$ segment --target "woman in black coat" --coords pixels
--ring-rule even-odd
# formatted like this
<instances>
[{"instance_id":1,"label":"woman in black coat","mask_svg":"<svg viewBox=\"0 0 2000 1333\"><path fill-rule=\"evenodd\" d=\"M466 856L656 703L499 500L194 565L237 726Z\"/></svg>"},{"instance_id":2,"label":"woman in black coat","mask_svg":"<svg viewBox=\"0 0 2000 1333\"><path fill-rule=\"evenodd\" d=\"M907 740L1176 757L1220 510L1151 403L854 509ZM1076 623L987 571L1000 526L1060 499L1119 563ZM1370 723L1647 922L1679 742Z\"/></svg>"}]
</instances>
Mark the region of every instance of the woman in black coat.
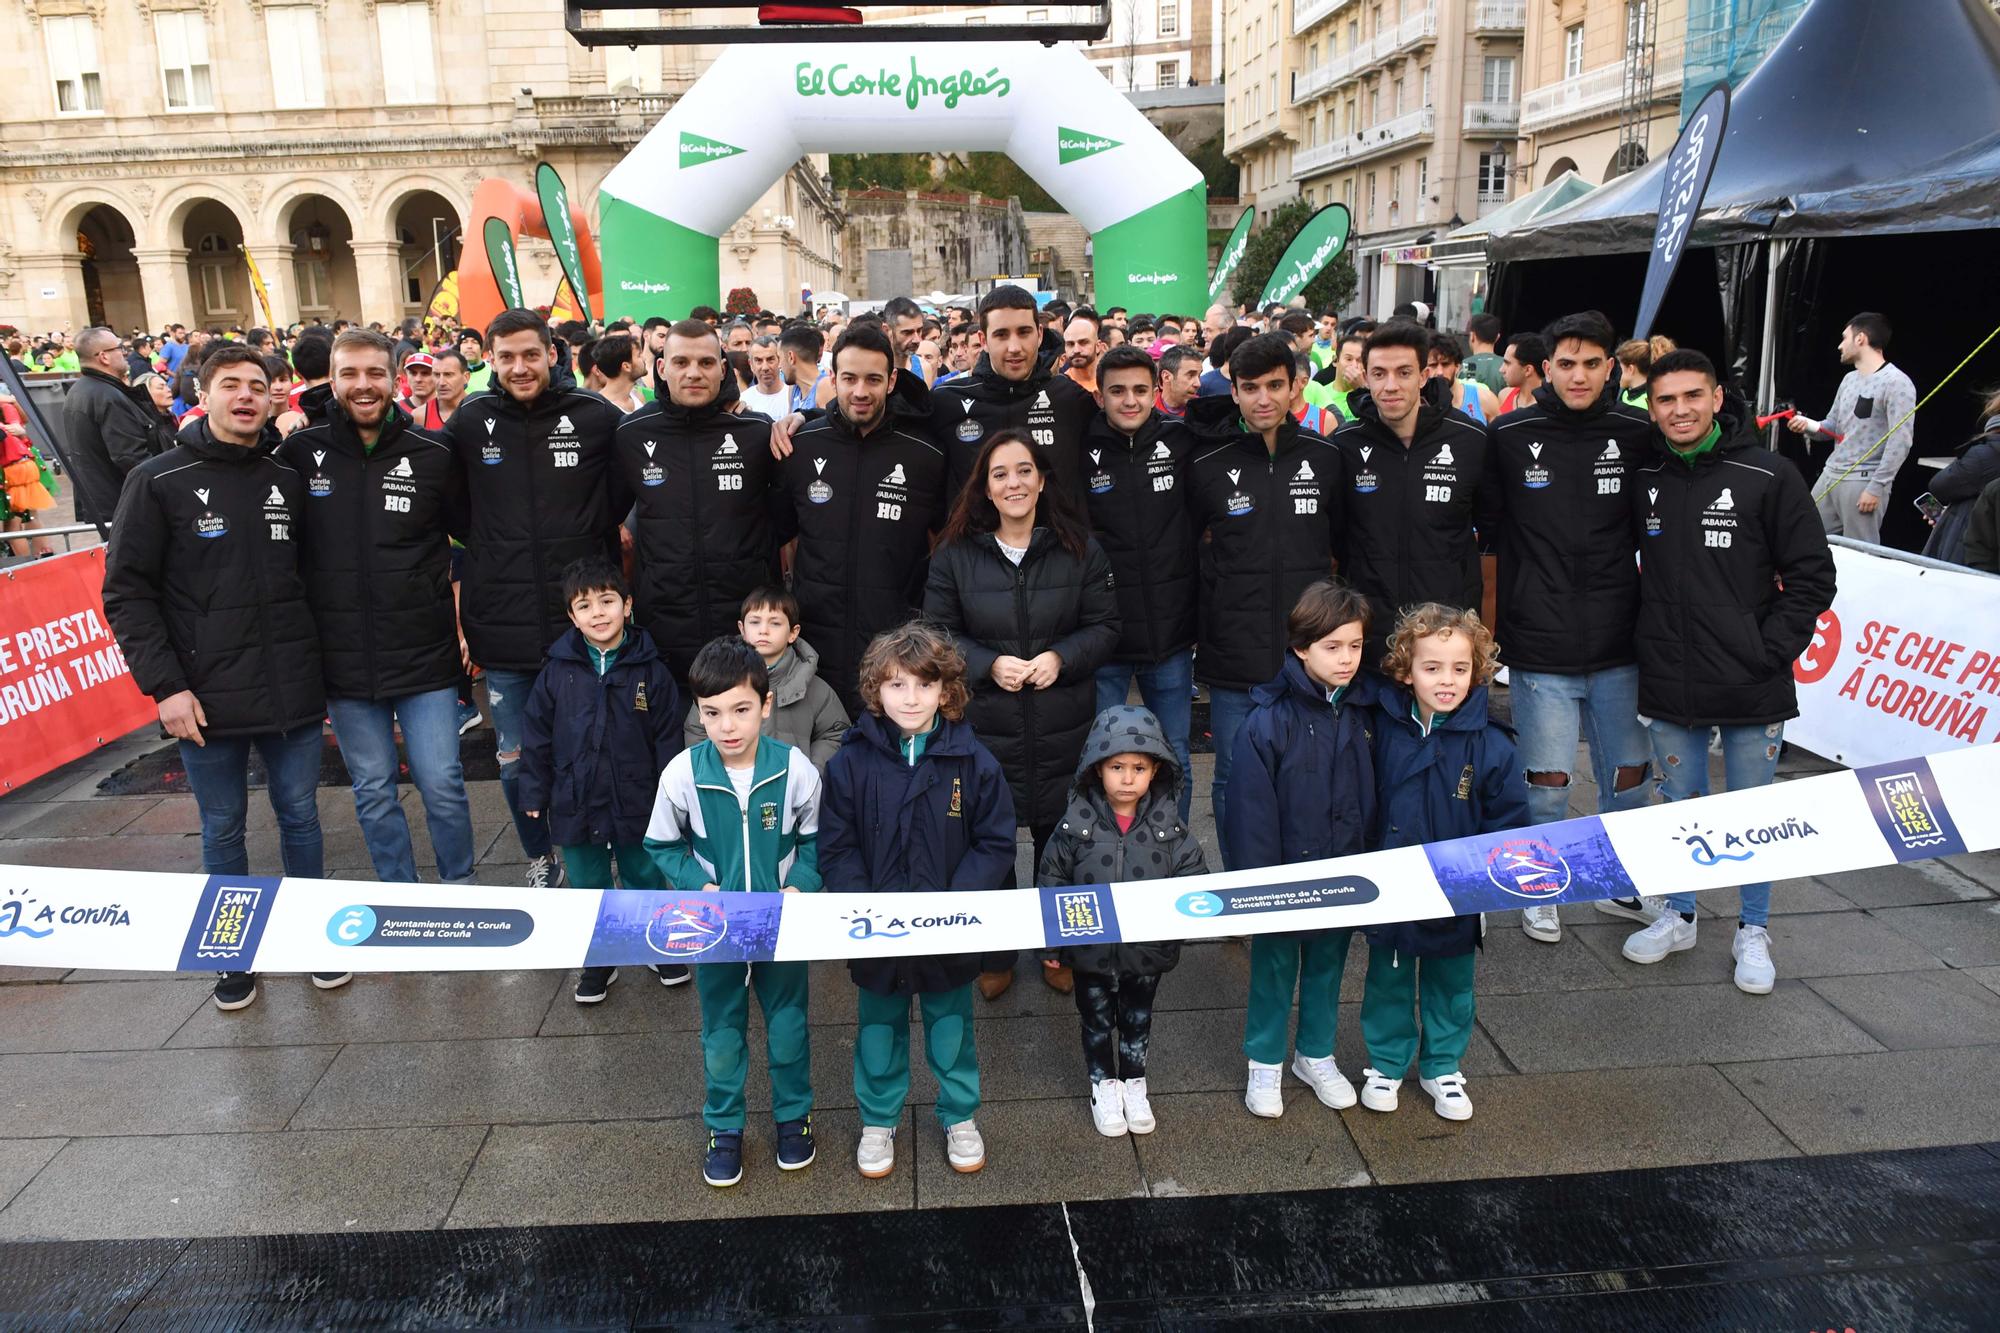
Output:
<instances>
[{"instance_id":1,"label":"woman in black coat","mask_svg":"<svg viewBox=\"0 0 2000 1333\"><path fill-rule=\"evenodd\" d=\"M2000 391L1988 396L1982 411L1984 422L1982 433L1959 447L1955 460L1934 476L1928 491L1947 507L1936 523L1922 554L1961 565L1971 563L1963 557L1967 530L1979 495L1996 480L2000 480Z\"/></svg>"},{"instance_id":2,"label":"woman in black coat","mask_svg":"<svg viewBox=\"0 0 2000 1333\"><path fill-rule=\"evenodd\" d=\"M966 717L1007 774L1018 819L1032 830L1036 865L1065 808L1067 792L1095 713L1095 673L1117 646L1120 630L1112 568L1064 488L1050 485L1044 457L1021 431L1001 430L988 437L932 555L923 612L950 632L966 659L973 695ZM990 1000L1006 989L1012 964L1011 954L987 958L979 990ZM1050 965L1051 984L1067 991L1068 971Z\"/></svg>"}]
</instances>

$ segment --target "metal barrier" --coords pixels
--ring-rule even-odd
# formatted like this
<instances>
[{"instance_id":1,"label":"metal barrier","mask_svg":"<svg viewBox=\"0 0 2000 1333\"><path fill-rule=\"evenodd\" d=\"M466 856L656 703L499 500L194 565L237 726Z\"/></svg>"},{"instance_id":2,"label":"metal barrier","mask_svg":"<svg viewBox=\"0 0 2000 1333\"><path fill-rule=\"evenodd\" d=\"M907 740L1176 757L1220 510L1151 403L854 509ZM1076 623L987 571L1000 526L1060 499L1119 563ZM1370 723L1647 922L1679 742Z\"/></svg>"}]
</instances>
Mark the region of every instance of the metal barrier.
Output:
<instances>
[{"instance_id":1,"label":"metal barrier","mask_svg":"<svg viewBox=\"0 0 2000 1333\"><path fill-rule=\"evenodd\" d=\"M1930 569L1961 574L1970 574L1991 578L2000 578L2000 576L1963 565L1936 559L1894 548L1837 535L1829 535L1827 539L1830 545L1835 545L1876 557L1892 559Z\"/></svg>"}]
</instances>

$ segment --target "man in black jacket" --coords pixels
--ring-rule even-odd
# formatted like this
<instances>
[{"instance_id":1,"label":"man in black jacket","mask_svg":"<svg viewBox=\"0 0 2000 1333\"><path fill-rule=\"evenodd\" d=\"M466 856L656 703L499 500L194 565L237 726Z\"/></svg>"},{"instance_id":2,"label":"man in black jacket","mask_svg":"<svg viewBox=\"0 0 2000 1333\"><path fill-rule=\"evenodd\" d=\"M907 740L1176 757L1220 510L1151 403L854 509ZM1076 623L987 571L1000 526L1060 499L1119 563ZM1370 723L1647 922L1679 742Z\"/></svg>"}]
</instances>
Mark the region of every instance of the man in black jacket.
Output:
<instances>
[{"instance_id":1,"label":"man in black jacket","mask_svg":"<svg viewBox=\"0 0 2000 1333\"><path fill-rule=\"evenodd\" d=\"M911 619L920 607L927 575L930 534L943 526L946 509L944 452L921 433L930 414L929 391L920 379L897 370L888 337L878 326L851 326L836 342L833 356L834 400L825 414L797 433L779 471L778 542L799 538L792 579L805 630L820 653L820 674L840 695L851 716L861 715L857 669L873 635Z\"/></svg>"},{"instance_id":2,"label":"man in black jacket","mask_svg":"<svg viewBox=\"0 0 2000 1333\"><path fill-rule=\"evenodd\" d=\"M373 331L349 329L333 342L330 384L308 392L330 398L316 424L297 430L276 450L276 459L305 478L305 499L297 531L300 567L319 632L330 719L351 779L357 815L378 879L415 883L417 874L408 821L398 800L396 730L400 726L413 782L423 800L439 875L444 882L471 882L476 851L459 755L458 680L462 665L451 587L449 533L463 526L463 481L451 449L395 408L391 342Z\"/></svg>"},{"instance_id":3,"label":"man in black jacket","mask_svg":"<svg viewBox=\"0 0 2000 1333\"><path fill-rule=\"evenodd\" d=\"M963 488L986 435L1003 428L1023 429L1048 459L1050 474L1082 502L1081 437L1097 406L1089 393L1058 370L1063 347L1059 333L1043 334L1033 296L1020 286L1000 285L981 298L977 315L984 338L984 350L971 373L954 379L930 395L929 436L949 461L948 489L953 500Z\"/></svg>"},{"instance_id":4,"label":"man in black jacket","mask_svg":"<svg viewBox=\"0 0 2000 1333\"><path fill-rule=\"evenodd\" d=\"M1761 446L1738 399L1726 405L1713 365L1698 351L1682 349L1655 360L1649 376L1650 410L1656 429L1654 453L1633 477L1631 508L1642 559L1635 643L1639 673L1638 709L1650 729L1655 768L1668 801L1704 796L1709 792L1709 729L1719 729L1728 791L1770 784L1774 777L1786 720L1798 715L1792 666L1835 596L1835 568L1810 492L1794 466ZM1767 929L1769 882L1741 886L1739 922L1732 945L1737 988L1751 994L1770 993L1775 977ZM1649 965L1696 944L1695 898L1686 893L1670 896L1661 917L1626 940L1622 951L1628 960ZM1712 866L1735 833L1685 829L1661 849Z\"/></svg>"},{"instance_id":5,"label":"man in black jacket","mask_svg":"<svg viewBox=\"0 0 2000 1333\"><path fill-rule=\"evenodd\" d=\"M1355 417L1332 435L1343 469L1342 577L1368 597L1371 609L1366 651L1369 664L1377 661L1400 608L1429 601L1477 611L1482 605L1482 581L1474 524L1484 479L1485 431L1450 405L1450 381L1424 379L1429 333L1412 320L1391 320L1372 332L1363 346L1364 388L1349 396Z\"/></svg>"},{"instance_id":6,"label":"man in black jacket","mask_svg":"<svg viewBox=\"0 0 2000 1333\"><path fill-rule=\"evenodd\" d=\"M263 357L243 346L225 346L204 362L201 377L210 412L175 448L134 468L117 509L103 588L106 613L138 687L156 700L163 728L175 738L201 816L203 869L211 875L245 875L248 756L253 745L263 759L286 875L318 879L323 873L322 837L315 805L324 703L318 635L298 570L296 530L306 493L303 478L258 448L270 407ZM225 972L214 989L215 1004L225 1010L242 1009L257 998L252 974ZM322 989L345 984L345 973L314 976Z\"/></svg>"},{"instance_id":7,"label":"man in black jacket","mask_svg":"<svg viewBox=\"0 0 2000 1333\"><path fill-rule=\"evenodd\" d=\"M1637 704L1638 674L1632 642L1640 595L1630 509L1631 474L1651 452L1652 422L1645 412L1620 400L1614 331L1603 316L1593 311L1563 317L1547 331L1546 381L1526 406L1498 418L1489 426L1487 499L1498 520L1484 523L1497 545L1497 639L1510 673L1512 720L1529 781L1528 808L1538 825L1567 818L1578 742L1585 738L1590 748L1600 811L1628 810L1647 803L1651 751ZM1532 938L1553 944L1562 938L1557 907L1543 904L1522 911L1522 928ZM1659 916L1659 900L1599 899L1598 911L1648 924Z\"/></svg>"},{"instance_id":8,"label":"man in black jacket","mask_svg":"<svg viewBox=\"0 0 2000 1333\"><path fill-rule=\"evenodd\" d=\"M138 466L170 446L166 428L142 389L129 386L124 377L127 361L116 334L104 327L91 327L78 336L76 346L82 375L70 388L63 405L65 450L76 488L76 516L80 522L108 522L117 507L125 477Z\"/></svg>"},{"instance_id":9,"label":"man in black jacket","mask_svg":"<svg viewBox=\"0 0 2000 1333\"><path fill-rule=\"evenodd\" d=\"M769 447L770 422L742 410L736 381L717 335L705 322L689 320L671 326L655 371L661 398L623 419L615 434L615 466L636 503L637 578L636 621L647 630L679 683L697 654L712 638L734 635L742 599L755 588L777 581L777 548L772 525L772 485L777 468Z\"/></svg>"},{"instance_id":10,"label":"man in black jacket","mask_svg":"<svg viewBox=\"0 0 2000 1333\"><path fill-rule=\"evenodd\" d=\"M1250 691L1278 676L1286 650L1288 615L1303 589L1331 573L1340 533L1339 454L1325 438L1298 425L1290 410L1296 387L1296 356L1288 337L1276 334L1252 336L1238 343L1228 359L1231 393L1191 399L1183 427L1195 438L1181 476L1197 538L1205 531L1209 540L1200 564L1199 639L1194 676L1208 687L1215 758L1212 800L1225 867L1235 868L1221 833L1236 736L1251 707Z\"/></svg>"},{"instance_id":11,"label":"man in black jacket","mask_svg":"<svg viewBox=\"0 0 2000 1333\"><path fill-rule=\"evenodd\" d=\"M1087 425L1082 447L1090 524L1115 573L1122 634L1109 662L1097 671L1097 712L1125 703L1135 674L1143 701L1159 721L1184 774L1191 774L1189 747L1197 605L1197 552L1193 523L1179 482L1182 463L1194 446L1196 437L1156 410L1159 369L1150 354L1130 345L1105 351L1096 370L1102 409ZM1188 819L1192 783L1184 778L1178 796L1181 819Z\"/></svg>"},{"instance_id":12,"label":"man in black jacket","mask_svg":"<svg viewBox=\"0 0 2000 1333\"><path fill-rule=\"evenodd\" d=\"M523 710L549 645L570 626L561 593L562 571L583 555L619 559L619 523L632 501L613 463L613 436L623 414L604 398L576 389L567 349L552 339L546 320L531 310L506 310L488 326L486 338L494 391L469 397L447 423L446 437L458 456L470 509L460 600L462 630L471 660L484 667L504 794L529 863L527 881L534 888L563 883L544 819L524 814L517 797Z\"/></svg>"}]
</instances>

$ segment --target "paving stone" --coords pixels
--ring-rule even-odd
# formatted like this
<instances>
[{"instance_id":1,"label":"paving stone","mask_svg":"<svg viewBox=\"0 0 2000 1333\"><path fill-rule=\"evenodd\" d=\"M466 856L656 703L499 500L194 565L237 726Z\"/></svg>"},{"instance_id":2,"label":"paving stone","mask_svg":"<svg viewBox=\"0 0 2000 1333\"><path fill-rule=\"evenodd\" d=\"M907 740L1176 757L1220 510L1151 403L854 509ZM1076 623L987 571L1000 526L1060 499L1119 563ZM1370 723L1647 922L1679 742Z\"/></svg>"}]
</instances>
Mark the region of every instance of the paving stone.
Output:
<instances>
[{"instance_id":1,"label":"paving stone","mask_svg":"<svg viewBox=\"0 0 2000 1333\"><path fill-rule=\"evenodd\" d=\"M1932 969L1943 966L1936 953L1887 927L1873 914L1852 911L1772 916L1769 925L1774 963L1781 979ZM1734 920L1699 921L1696 947L1649 965L1632 964L1621 952L1624 941L1638 928L1615 925L1579 927L1573 932L1623 984L1643 988L1705 984L1733 978Z\"/></svg>"},{"instance_id":2,"label":"paving stone","mask_svg":"<svg viewBox=\"0 0 2000 1333\"><path fill-rule=\"evenodd\" d=\"M1774 883L1770 911L1772 916L1849 911L1856 911L1856 904L1819 881L1811 878L1795 878ZM1701 891L1696 896L1697 911L1702 918L1716 918L1733 926L1740 913L1740 891L1734 887ZM1610 919L1600 916L1599 921Z\"/></svg>"},{"instance_id":3,"label":"paving stone","mask_svg":"<svg viewBox=\"0 0 2000 1333\"><path fill-rule=\"evenodd\" d=\"M19 838L0 840L0 864L71 868L143 870L165 872L201 872L201 856L199 839L170 835L126 835L113 839L56 838L52 839Z\"/></svg>"},{"instance_id":4,"label":"paving stone","mask_svg":"<svg viewBox=\"0 0 2000 1333\"><path fill-rule=\"evenodd\" d=\"M1891 1050L2000 1044L2000 997L1972 978L1956 971L1890 973L1871 976L1829 977L1810 980L1806 984L1882 1044Z\"/></svg>"},{"instance_id":5,"label":"paving stone","mask_svg":"<svg viewBox=\"0 0 2000 1333\"><path fill-rule=\"evenodd\" d=\"M47 803L37 816L8 829L9 838L104 838L116 833L130 825L154 806L159 798L135 797Z\"/></svg>"},{"instance_id":6,"label":"paving stone","mask_svg":"<svg viewBox=\"0 0 2000 1333\"><path fill-rule=\"evenodd\" d=\"M1746 1099L1710 1067L1598 1070L1553 1074L1527 1074L1501 1079L1468 1079L1466 1090L1476 1109L1470 1121L1449 1122L1437 1115L1415 1078L1405 1080L1395 1113L1375 1113L1359 1106L1342 1114L1369 1171L1383 1184L1492 1177L1556 1174L1796 1155L1796 1151Z\"/></svg>"},{"instance_id":7,"label":"paving stone","mask_svg":"<svg viewBox=\"0 0 2000 1333\"><path fill-rule=\"evenodd\" d=\"M1816 877L1825 885L1858 906L1871 909L1991 899L1993 895L1974 880L1939 862L1911 862Z\"/></svg>"},{"instance_id":8,"label":"paving stone","mask_svg":"<svg viewBox=\"0 0 2000 1333\"><path fill-rule=\"evenodd\" d=\"M377 1126L541 1122L587 1118L634 1119L700 1107L703 1085L698 1049L691 1038L681 1043L653 1033L587 1037L358 1044L344 1048L292 1120L293 1128L353 1128Z\"/></svg>"},{"instance_id":9,"label":"paving stone","mask_svg":"<svg viewBox=\"0 0 2000 1333\"><path fill-rule=\"evenodd\" d=\"M943 1131L929 1107L915 1111L913 1129L898 1140L898 1173L913 1165L918 1208L991 1205L1144 1196L1145 1184L1130 1138L1108 1139L1093 1131L1085 1096L1053 1100L984 1103L975 1117L987 1150L987 1164L977 1173L959 1174L946 1161Z\"/></svg>"},{"instance_id":10,"label":"paving stone","mask_svg":"<svg viewBox=\"0 0 2000 1333\"><path fill-rule=\"evenodd\" d=\"M2000 851L1985 851L1941 858L1946 865L1977 882L1991 892L2000 895Z\"/></svg>"},{"instance_id":11,"label":"paving stone","mask_svg":"<svg viewBox=\"0 0 2000 1333\"><path fill-rule=\"evenodd\" d=\"M323 1133L297 1132L76 1140L0 1213L0 1237L7 1240L124 1238L424 1229L441 1225L486 1132L482 1126Z\"/></svg>"},{"instance_id":12,"label":"paving stone","mask_svg":"<svg viewBox=\"0 0 2000 1333\"><path fill-rule=\"evenodd\" d=\"M60 1138L0 1140L0 1209L4 1209L10 1200L35 1177L69 1140Z\"/></svg>"},{"instance_id":13,"label":"paving stone","mask_svg":"<svg viewBox=\"0 0 2000 1333\"><path fill-rule=\"evenodd\" d=\"M692 979L676 987L663 987L648 967L621 967L604 1000L594 1005L578 1005L573 998L578 971L561 972L538 1031L541 1036L589 1035L628 1032L695 1032L701 1027L699 1002ZM832 1021L833 997L821 995L828 987L815 964L809 998L809 1022L823 1022L820 1011L823 1003L829 1008L824 1021ZM846 1022L854 1022L853 1005L849 1003Z\"/></svg>"},{"instance_id":14,"label":"paving stone","mask_svg":"<svg viewBox=\"0 0 2000 1333\"><path fill-rule=\"evenodd\" d=\"M1814 1154L1907 1148L1991 1141L1995 1136L1993 1089L2000 1081L2000 1046L1957 1049L1943 1056L1933 1051L1903 1051L1724 1065L1720 1070L1803 1151Z\"/></svg>"},{"instance_id":15,"label":"paving stone","mask_svg":"<svg viewBox=\"0 0 2000 1333\"><path fill-rule=\"evenodd\" d=\"M1666 994L1639 989L1480 998L1479 1024L1515 1066L1525 1073L1669 1066L1879 1050L1877 1043L1798 981L1782 980L1770 995L1750 996L1737 991L1732 983L1684 986Z\"/></svg>"},{"instance_id":16,"label":"paving stone","mask_svg":"<svg viewBox=\"0 0 2000 1333\"><path fill-rule=\"evenodd\" d=\"M63 968L17 967L0 967L0 986L11 985L40 984L60 981L70 973L71 969Z\"/></svg>"},{"instance_id":17,"label":"paving stone","mask_svg":"<svg viewBox=\"0 0 2000 1333\"><path fill-rule=\"evenodd\" d=\"M1241 1010L1248 992L1248 945L1232 940L1186 942L1177 966L1163 977L1154 1003L1156 1012L1216 1008Z\"/></svg>"},{"instance_id":18,"label":"paving stone","mask_svg":"<svg viewBox=\"0 0 2000 1333\"><path fill-rule=\"evenodd\" d=\"M259 1001L245 1010L227 1013L201 1005L168 1044L177 1047L314 1045L358 1042L464 1040L537 1034L561 974L541 971L414 973L361 975L336 991L318 991L305 976L261 977Z\"/></svg>"},{"instance_id":19,"label":"paving stone","mask_svg":"<svg viewBox=\"0 0 2000 1333\"><path fill-rule=\"evenodd\" d=\"M198 835L200 830L199 807L193 795L172 795L155 799L151 808L127 825L124 832L137 835ZM253 803L246 815L246 828L261 815L260 827L274 827L275 818L266 801L260 807Z\"/></svg>"},{"instance_id":20,"label":"paving stone","mask_svg":"<svg viewBox=\"0 0 2000 1333\"><path fill-rule=\"evenodd\" d=\"M1485 946L1477 958L1475 988L1478 995L1613 988L1628 984L1579 941L1567 922L1563 939L1553 944L1529 938L1520 927L1520 913L1489 914ZM1590 919L1601 922L1609 919L1586 908Z\"/></svg>"},{"instance_id":21,"label":"paving stone","mask_svg":"<svg viewBox=\"0 0 2000 1333\"><path fill-rule=\"evenodd\" d=\"M1252 1118L1243 1105L1241 1092L1171 1093L1151 1096L1158 1127L1151 1135L1130 1135L1148 1190L1153 1197L1336 1188L1370 1184L1369 1173L1338 1112L1322 1106L1304 1085L1293 1082L1287 1087L1287 1114L1274 1120ZM1094 1133L1087 1102L1077 1102L1079 1120L1072 1134Z\"/></svg>"},{"instance_id":22,"label":"paving stone","mask_svg":"<svg viewBox=\"0 0 2000 1333\"><path fill-rule=\"evenodd\" d=\"M1955 968L2000 963L2000 901L1987 901L1893 909L1875 912L1874 916L1892 929L1917 942Z\"/></svg>"},{"instance_id":23,"label":"paving stone","mask_svg":"<svg viewBox=\"0 0 2000 1333\"><path fill-rule=\"evenodd\" d=\"M225 1018L208 1003L213 983L200 980L156 980L120 986L17 986L0 989L0 1053L31 1052L75 1052L154 1049L163 1045L198 1008Z\"/></svg>"},{"instance_id":24,"label":"paving stone","mask_svg":"<svg viewBox=\"0 0 2000 1333\"><path fill-rule=\"evenodd\" d=\"M337 1053L332 1046L76 1054L28 1054L0 1056L0 1107L7 1114L9 1132L26 1137L230 1133L283 1128Z\"/></svg>"},{"instance_id":25,"label":"paving stone","mask_svg":"<svg viewBox=\"0 0 2000 1333\"><path fill-rule=\"evenodd\" d=\"M2000 995L2000 966L1984 966L1973 968L1963 969L1961 974L1977 981L1988 989Z\"/></svg>"},{"instance_id":26,"label":"paving stone","mask_svg":"<svg viewBox=\"0 0 2000 1333\"><path fill-rule=\"evenodd\" d=\"M697 1114L669 1120L494 1126L446 1225L452 1227L565 1225L687 1220L907 1209L914 1206L916 1171L906 1160L886 1179L864 1180L853 1165L861 1126L854 1109L837 1109L813 1113L817 1158L810 1167L788 1173L776 1167L774 1136L768 1120L753 1119L746 1129L744 1178L737 1186L718 1189L699 1179L708 1135ZM908 1110L897 1139L901 1150L913 1141Z\"/></svg>"}]
</instances>

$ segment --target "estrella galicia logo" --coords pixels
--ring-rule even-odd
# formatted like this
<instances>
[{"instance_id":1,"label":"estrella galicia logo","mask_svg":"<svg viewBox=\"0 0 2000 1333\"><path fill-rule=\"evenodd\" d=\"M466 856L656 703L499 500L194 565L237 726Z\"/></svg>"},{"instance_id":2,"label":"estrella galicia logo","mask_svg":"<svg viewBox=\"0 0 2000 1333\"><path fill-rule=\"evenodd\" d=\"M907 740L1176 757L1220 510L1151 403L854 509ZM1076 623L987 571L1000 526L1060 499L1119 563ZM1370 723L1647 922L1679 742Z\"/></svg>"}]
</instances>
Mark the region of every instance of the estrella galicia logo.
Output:
<instances>
[{"instance_id":1,"label":"estrella galicia logo","mask_svg":"<svg viewBox=\"0 0 2000 1333\"><path fill-rule=\"evenodd\" d=\"M1326 907L1351 907L1373 902L1381 896L1378 885L1363 877L1350 875L1269 885L1197 891L1181 895L1174 904L1179 914L1196 919L1204 919Z\"/></svg>"},{"instance_id":2,"label":"estrella galicia logo","mask_svg":"<svg viewBox=\"0 0 2000 1333\"><path fill-rule=\"evenodd\" d=\"M721 943L728 934L728 916L720 904L705 898L685 897L664 901L654 912L647 926L646 938L648 946L658 953L671 958L686 958L701 954Z\"/></svg>"},{"instance_id":3,"label":"estrella galicia logo","mask_svg":"<svg viewBox=\"0 0 2000 1333\"><path fill-rule=\"evenodd\" d=\"M1486 875L1494 886L1513 896L1534 901L1544 901L1557 898L1570 886L1571 872L1568 862L1552 845L1541 839L1509 839L1493 847L1487 855Z\"/></svg>"}]
</instances>

